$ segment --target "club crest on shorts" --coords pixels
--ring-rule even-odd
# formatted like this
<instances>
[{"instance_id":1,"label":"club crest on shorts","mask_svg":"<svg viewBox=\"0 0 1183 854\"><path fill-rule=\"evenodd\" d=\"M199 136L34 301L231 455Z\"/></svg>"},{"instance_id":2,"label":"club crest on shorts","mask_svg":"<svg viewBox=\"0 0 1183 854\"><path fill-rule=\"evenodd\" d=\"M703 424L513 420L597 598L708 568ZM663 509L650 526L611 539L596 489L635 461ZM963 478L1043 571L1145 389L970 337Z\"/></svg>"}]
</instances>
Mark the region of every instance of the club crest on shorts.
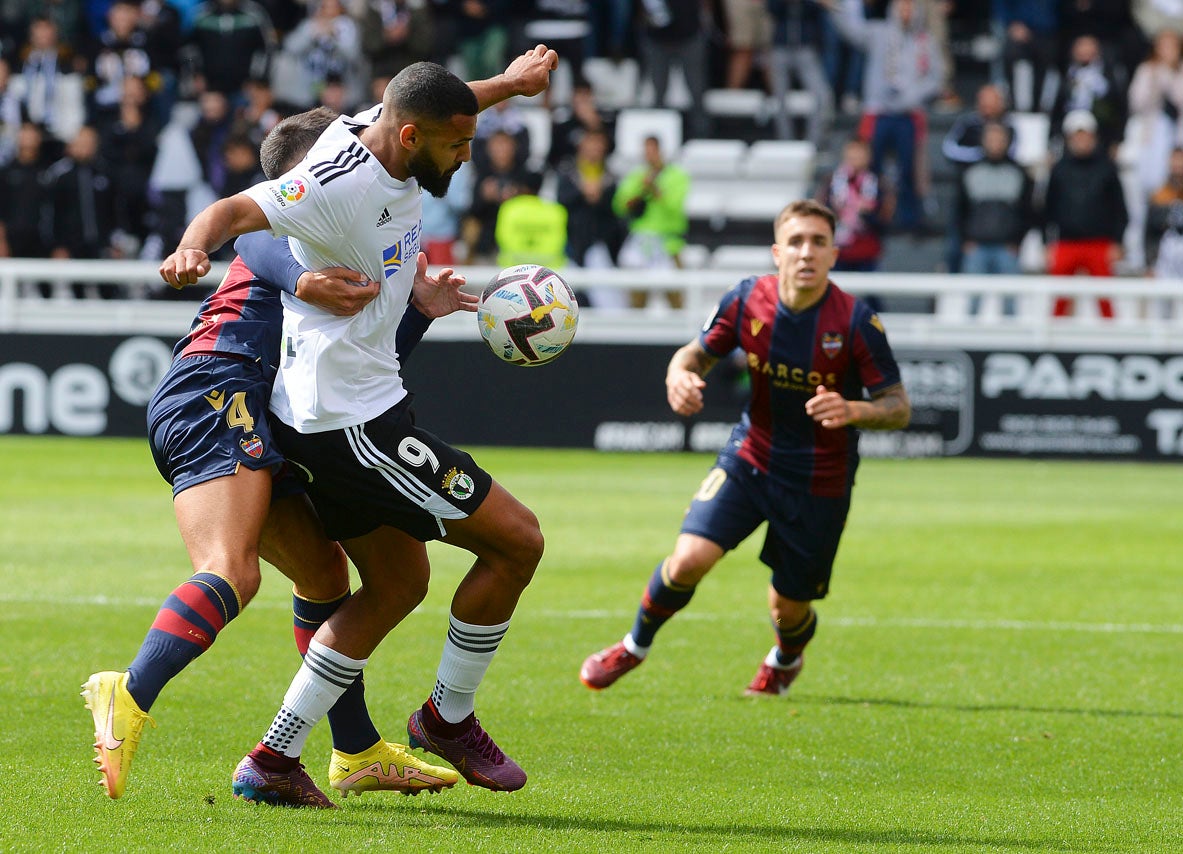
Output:
<instances>
[{"instance_id":1,"label":"club crest on shorts","mask_svg":"<svg viewBox=\"0 0 1183 854\"><path fill-rule=\"evenodd\" d=\"M821 345L823 351L826 356L832 359L838 356L842 349L843 343L843 336L839 333L826 333L822 334Z\"/></svg>"},{"instance_id":2,"label":"club crest on shorts","mask_svg":"<svg viewBox=\"0 0 1183 854\"><path fill-rule=\"evenodd\" d=\"M244 453L253 458L258 459L262 456L264 449L264 444L262 439L257 435L253 435L248 438L243 438L240 442L240 446Z\"/></svg>"},{"instance_id":3,"label":"club crest on shorts","mask_svg":"<svg viewBox=\"0 0 1183 854\"><path fill-rule=\"evenodd\" d=\"M454 498L458 500L465 500L473 495L475 486L471 476L453 467L444 476L442 487Z\"/></svg>"}]
</instances>

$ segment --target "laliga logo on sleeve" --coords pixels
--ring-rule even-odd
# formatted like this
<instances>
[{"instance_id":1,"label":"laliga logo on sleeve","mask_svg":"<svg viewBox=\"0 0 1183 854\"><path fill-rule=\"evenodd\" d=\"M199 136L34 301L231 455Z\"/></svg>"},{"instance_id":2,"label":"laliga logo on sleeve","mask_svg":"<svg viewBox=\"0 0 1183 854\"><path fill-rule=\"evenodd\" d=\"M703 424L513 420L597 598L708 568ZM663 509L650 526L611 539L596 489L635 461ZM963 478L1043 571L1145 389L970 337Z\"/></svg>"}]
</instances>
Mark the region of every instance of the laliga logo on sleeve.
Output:
<instances>
[{"instance_id":1,"label":"laliga logo on sleeve","mask_svg":"<svg viewBox=\"0 0 1183 854\"><path fill-rule=\"evenodd\" d=\"M272 190L276 202L282 207L296 204L307 196L307 186L303 179L294 177L285 180Z\"/></svg>"}]
</instances>

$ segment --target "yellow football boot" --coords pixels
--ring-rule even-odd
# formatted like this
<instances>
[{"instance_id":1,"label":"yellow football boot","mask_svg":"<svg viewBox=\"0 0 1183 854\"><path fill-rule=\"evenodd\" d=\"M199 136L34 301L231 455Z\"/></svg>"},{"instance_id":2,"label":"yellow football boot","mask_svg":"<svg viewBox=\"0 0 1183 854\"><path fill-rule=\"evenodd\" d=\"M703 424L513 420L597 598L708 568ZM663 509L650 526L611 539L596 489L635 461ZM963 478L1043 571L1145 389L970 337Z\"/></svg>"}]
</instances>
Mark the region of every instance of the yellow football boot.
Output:
<instances>
[{"instance_id":1,"label":"yellow football boot","mask_svg":"<svg viewBox=\"0 0 1183 854\"><path fill-rule=\"evenodd\" d=\"M459 775L452 769L432 765L415 756L403 745L379 740L374 746L359 754L346 754L334 748L329 769L330 786L347 796L351 793L359 795L367 791L395 791L413 795L421 791L438 791L453 786L459 779Z\"/></svg>"},{"instance_id":2,"label":"yellow football boot","mask_svg":"<svg viewBox=\"0 0 1183 854\"><path fill-rule=\"evenodd\" d=\"M105 671L93 674L83 686L81 694L92 713L95 732L95 762L103 776L101 782L110 798L119 798L124 792L131 763L139 743L144 723L156 726L154 720L139 708L127 689L128 674L124 672Z\"/></svg>"}]
</instances>

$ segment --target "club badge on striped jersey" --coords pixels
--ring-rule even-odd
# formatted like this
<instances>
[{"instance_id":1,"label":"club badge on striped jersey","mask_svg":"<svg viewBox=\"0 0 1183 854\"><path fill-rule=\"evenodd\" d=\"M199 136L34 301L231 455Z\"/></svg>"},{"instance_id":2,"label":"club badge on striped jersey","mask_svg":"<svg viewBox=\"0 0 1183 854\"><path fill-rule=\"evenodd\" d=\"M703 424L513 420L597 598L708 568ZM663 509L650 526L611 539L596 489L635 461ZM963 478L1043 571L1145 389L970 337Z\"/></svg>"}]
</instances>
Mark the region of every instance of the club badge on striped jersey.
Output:
<instances>
[{"instance_id":1,"label":"club badge on striped jersey","mask_svg":"<svg viewBox=\"0 0 1183 854\"><path fill-rule=\"evenodd\" d=\"M258 459L262 456L264 449L264 441L257 435L253 435L240 441L240 446L244 453L253 458Z\"/></svg>"},{"instance_id":2,"label":"club badge on striped jersey","mask_svg":"<svg viewBox=\"0 0 1183 854\"><path fill-rule=\"evenodd\" d=\"M821 341L821 347L825 355L832 359L838 356L842 350L843 342L843 338L842 334L828 332L823 334Z\"/></svg>"},{"instance_id":3,"label":"club badge on striped jersey","mask_svg":"<svg viewBox=\"0 0 1183 854\"><path fill-rule=\"evenodd\" d=\"M444 476L442 487L454 498L458 500L465 500L473 495L475 486L471 476L453 467Z\"/></svg>"}]
</instances>

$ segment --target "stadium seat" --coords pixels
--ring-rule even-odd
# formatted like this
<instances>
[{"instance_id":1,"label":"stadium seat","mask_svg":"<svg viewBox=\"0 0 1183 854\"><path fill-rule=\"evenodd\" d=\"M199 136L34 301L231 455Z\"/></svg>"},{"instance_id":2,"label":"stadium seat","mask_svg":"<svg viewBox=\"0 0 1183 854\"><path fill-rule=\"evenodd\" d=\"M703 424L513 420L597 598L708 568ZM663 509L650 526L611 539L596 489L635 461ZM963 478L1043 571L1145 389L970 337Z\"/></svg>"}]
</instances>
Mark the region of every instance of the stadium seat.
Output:
<instances>
[{"instance_id":1,"label":"stadium seat","mask_svg":"<svg viewBox=\"0 0 1183 854\"><path fill-rule=\"evenodd\" d=\"M738 177L742 171L742 163L749 146L744 140L730 139L690 139L683 144L679 159L680 165L690 174L692 179L703 178L721 178Z\"/></svg>"},{"instance_id":2,"label":"stadium seat","mask_svg":"<svg viewBox=\"0 0 1183 854\"><path fill-rule=\"evenodd\" d=\"M679 261L683 269L703 269L707 267L711 259L711 251L708 247L701 244L686 244L679 253Z\"/></svg>"},{"instance_id":3,"label":"stadium seat","mask_svg":"<svg viewBox=\"0 0 1183 854\"><path fill-rule=\"evenodd\" d=\"M620 175L643 161L644 140L651 135L659 139L663 157L669 162L675 162L679 156L683 138L681 114L677 110L662 108L627 108L618 112L615 128L615 149L612 155L612 168Z\"/></svg>"},{"instance_id":4,"label":"stadium seat","mask_svg":"<svg viewBox=\"0 0 1183 854\"><path fill-rule=\"evenodd\" d=\"M755 221L768 224L770 230L773 221L787 203L807 197L807 186L804 181L796 181L780 178L761 181L749 178L742 182L733 184L731 191L727 193L723 200L723 213L728 221Z\"/></svg>"},{"instance_id":5,"label":"stadium seat","mask_svg":"<svg viewBox=\"0 0 1183 854\"><path fill-rule=\"evenodd\" d=\"M745 161L745 174L750 179L758 179L764 181L783 178L807 184L812 181L817 151L813 143L807 141L789 140L759 140L752 143Z\"/></svg>"},{"instance_id":6,"label":"stadium seat","mask_svg":"<svg viewBox=\"0 0 1183 854\"><path fill-rule=\"evenodd\" d=\"M552 120L550 111L543 107L523 103L517 110L528 131L529 139L529 152L526 165L532 170L540 172L544 169L551 144L552 130Z\"/></svg>"},{"instance_id":7,"label":"stadium seat","mask_svg":"<svg viewBox=\"0 0 1183 854\"><path fill-rule=\"evenodd\" d=\"M712 269L735 270L750 274L759 274L773 271L775 267L769 247L771 243L771 238L768 245L761 246L747 245L721 245L712 252L710 265Z\"/></svg>"},{"instance_id":8,"label":"stadium seat","mask_svg":"<svg viewBox=\"0 0 1183 854\"><path fill-rule=\"evenodd\" d=\"M704 95L704 107L707 113L713 117L742 118L755 120L768 114L767 97L764 92L750 89L708 89Z\"/></svg>"},{"instance_id":9,"label":"stadium seat","mask_svg":"<svg viewBox=\"0 0 1183 854\"><path fill-rule=\"evenodd\" d=\"M597 101L602 108L609 110L616 110L636 106L640 84L640 73L638 60L630 58L624 58L617 61L602 57L590 57L584 60L583 75L591 85Z\"/></svg>"},{"instance_id":10,"label":"stadium seat","mask_svg":"<svg viewBox=\"0 0 1183 854\"><path fill-rule=\"evenodd\" d=\"M722 221L727 195L734 190L734 182L721 179L692 179L685 203L685 212L690 219Z\"/></svg>"}]
</instances>

